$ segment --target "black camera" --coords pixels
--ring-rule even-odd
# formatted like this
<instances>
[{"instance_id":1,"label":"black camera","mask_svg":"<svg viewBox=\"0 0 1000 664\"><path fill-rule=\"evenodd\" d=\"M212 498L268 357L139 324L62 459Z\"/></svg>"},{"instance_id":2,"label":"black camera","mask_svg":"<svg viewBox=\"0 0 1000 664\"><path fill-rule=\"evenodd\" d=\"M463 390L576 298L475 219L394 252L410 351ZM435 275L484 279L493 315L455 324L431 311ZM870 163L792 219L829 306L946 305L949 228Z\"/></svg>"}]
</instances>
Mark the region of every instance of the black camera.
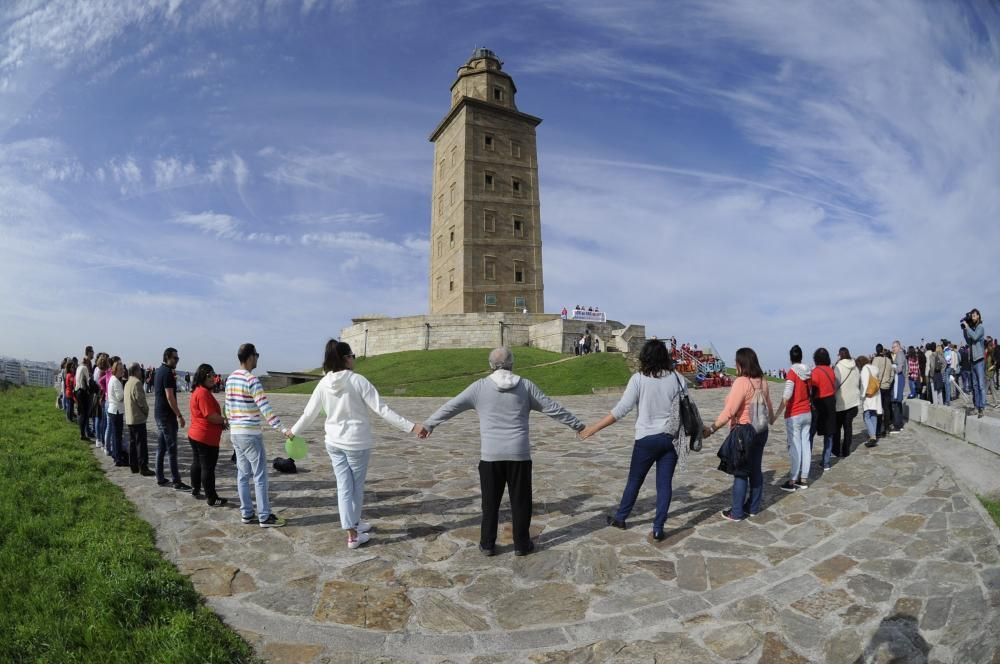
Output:
<instances>
[{"instance_id":1,"label":"black camera","mask_svg":"<svg viewBox=\"0 0 1000 664\"><path fill-rule=\"evenodd\" d=\"M960 323L963 328L967 326L969 327L973 326L971 318L972 312L967 312L961 320Z\"/></svg>"}]
</instances>

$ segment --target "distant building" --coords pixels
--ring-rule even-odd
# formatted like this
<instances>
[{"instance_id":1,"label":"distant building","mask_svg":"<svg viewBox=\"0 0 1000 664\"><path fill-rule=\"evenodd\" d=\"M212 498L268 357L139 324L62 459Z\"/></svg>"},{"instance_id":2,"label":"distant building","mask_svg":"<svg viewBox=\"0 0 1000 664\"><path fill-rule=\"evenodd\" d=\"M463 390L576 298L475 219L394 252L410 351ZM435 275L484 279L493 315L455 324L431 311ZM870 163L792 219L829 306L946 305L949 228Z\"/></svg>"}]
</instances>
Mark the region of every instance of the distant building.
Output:
<instances>
[{"instance_id":1,"label":"distant building","mask_svg":"<svg viewBox=\"0 0 1000 664\"><path fill-rule=\"evenodd\" d=\"M534 130L542 119L518 111L515 102L516 87L494 52L478 47L466 64L459 68L457 78L451 88L451 109L429 138L435 146L432 198L429 301L431 314L544 312L544 303L537 154Z\"/></svg>"},{"instance_id":2,"label":"distant building","mask_svg":"<svg viewBox=\"0 0 1000 664\"><path fill-rule=\"evenodd\" d=\"M20 360L12 358L0 357L0 379L16 385L25 385L43 387L50 387L54 385L57 368L55 364L28 360Z\"/></svg>"}]
</instances>

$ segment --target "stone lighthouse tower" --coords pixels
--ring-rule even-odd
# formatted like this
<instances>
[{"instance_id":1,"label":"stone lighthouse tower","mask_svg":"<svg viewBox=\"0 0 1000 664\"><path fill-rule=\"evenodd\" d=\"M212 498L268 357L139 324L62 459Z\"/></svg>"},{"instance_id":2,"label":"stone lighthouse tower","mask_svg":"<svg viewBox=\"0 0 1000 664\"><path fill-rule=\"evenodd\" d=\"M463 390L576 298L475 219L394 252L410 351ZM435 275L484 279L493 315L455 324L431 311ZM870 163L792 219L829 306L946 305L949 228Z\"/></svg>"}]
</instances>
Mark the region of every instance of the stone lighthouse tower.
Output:
<instances>
[{"instance_id":1,"label":"stone lighthouse tower","mask_svg":"<svg viewBox=\"0 0 1000 664\"><path fill-rule=\"evenodd\" d=\"M535 129L542 119L518 111L515 102L516 87L494 52L478 47L466 64L460 67L451 89L451 109L429 137L435 147L431 221L430 314L447 314L493 312L544 312L539 193Z\"/></svg>"}]
</instances>

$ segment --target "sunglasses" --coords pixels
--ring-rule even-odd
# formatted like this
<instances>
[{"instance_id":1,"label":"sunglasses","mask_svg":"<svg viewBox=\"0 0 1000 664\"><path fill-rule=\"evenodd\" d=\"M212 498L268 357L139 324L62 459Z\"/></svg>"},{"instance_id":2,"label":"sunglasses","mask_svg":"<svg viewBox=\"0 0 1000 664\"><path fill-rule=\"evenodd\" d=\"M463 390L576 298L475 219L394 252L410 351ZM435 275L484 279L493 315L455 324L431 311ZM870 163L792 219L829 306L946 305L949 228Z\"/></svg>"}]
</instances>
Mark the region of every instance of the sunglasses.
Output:
<instances>
[{"instance_id":1,"label":"sunglasses","mask_svg":"<svg viewBox=\"0 0 1000 664\"><path fill-rule=\"evenodd\" d=\"M344 357L353 359L356 358L356 355L352 353L350 354L348 354Z\"/></svg>"}]
</instances>

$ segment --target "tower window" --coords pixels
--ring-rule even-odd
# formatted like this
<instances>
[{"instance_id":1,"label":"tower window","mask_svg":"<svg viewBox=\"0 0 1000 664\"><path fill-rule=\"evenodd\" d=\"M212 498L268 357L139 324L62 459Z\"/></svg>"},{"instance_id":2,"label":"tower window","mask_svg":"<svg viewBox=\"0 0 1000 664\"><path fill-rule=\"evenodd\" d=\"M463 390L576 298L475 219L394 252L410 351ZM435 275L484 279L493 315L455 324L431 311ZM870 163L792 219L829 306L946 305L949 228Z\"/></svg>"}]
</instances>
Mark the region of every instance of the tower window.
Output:
<instances>
[{"instance_id":1,"label":"tower window","mask_svg":"<svg viewBox=\"0 0 1000 664\"><path fill-rule=\"evenodd\" d=\"M484 259L484 279L489 280L496 280L496 258L491 256L486 256Z\"/></svg>"},{"instance_id":2,"label":"tower window","mask_svg":"<svg viewBox=\"0 0 1000 664\"><path fill-rule=\"evenodd\" d=\"M438 215L443 217L444 207L444 197L441 193L438 197Z\"/></svg>"},{"instance_id":3,"label":"tower window","mask_svg":"<svg viewBox=\"0 0 1000 664\"><path fill-rule=\"evenodd\" d=\"M523 309L525 306L525 296L516 296L514 299L514 305L515 309Z\"/></svg>"},{"instance_id":4,"label":"tower window","mask_svg":"<svg viewBox=\"0 0 1000 664\"><path fill-rule=\"evenodd\" d=\"M524 267L523 263L519 261L514 261L514 279L515 283L524 283L525 280L524 275Z\"/></svg>"},{"instance_id":5,"label":"tower window","mask_svg":"<svg viewBox=\"0 0 1000 664\"><path fill-rule=\"evenodd\" d=\"M517 178L512 178L511 183L512 191L515 196L520 196L521 192L521 181Z\"/></svg>"},{"instance_id":6,"label":"tower window","mask_svg":"<svg viewBox=\"0 0 1000 664\"><path fill-rule=\"evenodd\" d=\"M453 146L450 151L451 159L451 163L453 167L458 164L457 163L457 147Z\"/></svg>"},{"instance_id":7,"label":"tower window","mask_svg":"<svg viewBox=\"0 0 1000 664\"><path fill-rule=\"evenodd\" d=\"M437 255L439 258L443 256L443 238L439 235L437 238Z\"/></svg>"},{"instance_id":8,"label":"tower window","mask_svg":"<svg viewBox=\"0 0 1000 664\"><path fill-rule=\"evenodd\" d=\"M524 236L524 224L523 220L517 217L513 217L513 233L514 237L520 238Z\"/></svg>"},{"instance_id":9,"label":"tower window","mask_svg":"<svg viewBox=\"0 0 1000 664\"><path fill-rule=\"evenodd\" d=\"M487 134L484 137L484 148L489 151L493 151L495 143L493 135Z\"/></svg>"},{"instance_id":10,"label":"tower window","mask_svg":"<svg viewBox=\"0 0 1000 664\"><path fill-rule=\"evenodd\" d=\"M454 290L454 270L450 270L449 273L449 282L448 289L449 287L449 292L453 292Z\"/></svg>"},{"instance_id":11,"label":"tower window","mask_svg":"<svg viewBox=\"0 0 1000 664\"><path fill-rule=\"evenodd\" d=\"M494 294L485 294L485 306L497 306L497 296Z\"/></svg>"},{"instance_id":12,"label":"tower window","mask_svg":"<svg viewBox=\"0 0 1000 664\"><path fill-rule=\"evenodd\" d=\"M521 147L520 143L512 141L511 144L511 153L512 157L517 158L521 158Z\"/></svg>"},{"instance_id":13,"label":"tower window","mask_svg":"<svg viewBox=\"0 0 1000 664\"><path fill-rule=\"evenodd\" d=\"M441 158L439 165L439 175L443 176L445 172L446 164L445 160Z\"/></svg>"},{"instance_id":14,"label":"tower window","mask_svg":"<svg viewBox=\"0 0 1000 664\"><path fill-rule=\"evenodd\" d=\"M484 176L484 185L486 190L490 191L494 190L494 180L495 178L493 172L486 172Z\"/></svg>"},{"instance_id":15,"label":"tower window","mask_svg":"<svg viewBox=\"0 0 1000 664\"><path fill-rule=\"evenodd\" d=\"M440 298L442 294L442 277L437 277L435 281L435 297Z\"/></svg>"},{"instance_id":16,"label":"tower window","mask_svg":"<svg viewBox=\"0 0 1000 664\"><path fill-rule=\"evenodd\" d=\"M456 183L453 182L450 186L449 191L450 196L449 203L452 205L454 205L456 201Z\"/></svg>"},{"instance_id":17,"label":"tower window","mask_svg":"<svg viewBox=\"0 0 1000 664\"><path fill-rule=\"evenodd\" d=\"M504 92L503 88L499 87L493 87L493 97L494 101L499 102L504 102Z\"/></svg>"},{"instance_id":18,"label":"tower window","mask_svg":"<svg viewBox=\"0 0 1000 664\"><path fill-rule=\"evenodd\" d=\"M454 248L455 244L455 234L454 227L451 227L449 231L449 246L450 248Z\"/></svg>"},{"instance_id":19,"label":"tower window","mask_svg":"<svg viewBox=\"0 0 1000 664\"><path fill-rule=\"evenodd\" d=\"M488 233L494 233L496 229L496 212L492 210L484 210L484 231Z\"/></svg>"}]
</instances>

